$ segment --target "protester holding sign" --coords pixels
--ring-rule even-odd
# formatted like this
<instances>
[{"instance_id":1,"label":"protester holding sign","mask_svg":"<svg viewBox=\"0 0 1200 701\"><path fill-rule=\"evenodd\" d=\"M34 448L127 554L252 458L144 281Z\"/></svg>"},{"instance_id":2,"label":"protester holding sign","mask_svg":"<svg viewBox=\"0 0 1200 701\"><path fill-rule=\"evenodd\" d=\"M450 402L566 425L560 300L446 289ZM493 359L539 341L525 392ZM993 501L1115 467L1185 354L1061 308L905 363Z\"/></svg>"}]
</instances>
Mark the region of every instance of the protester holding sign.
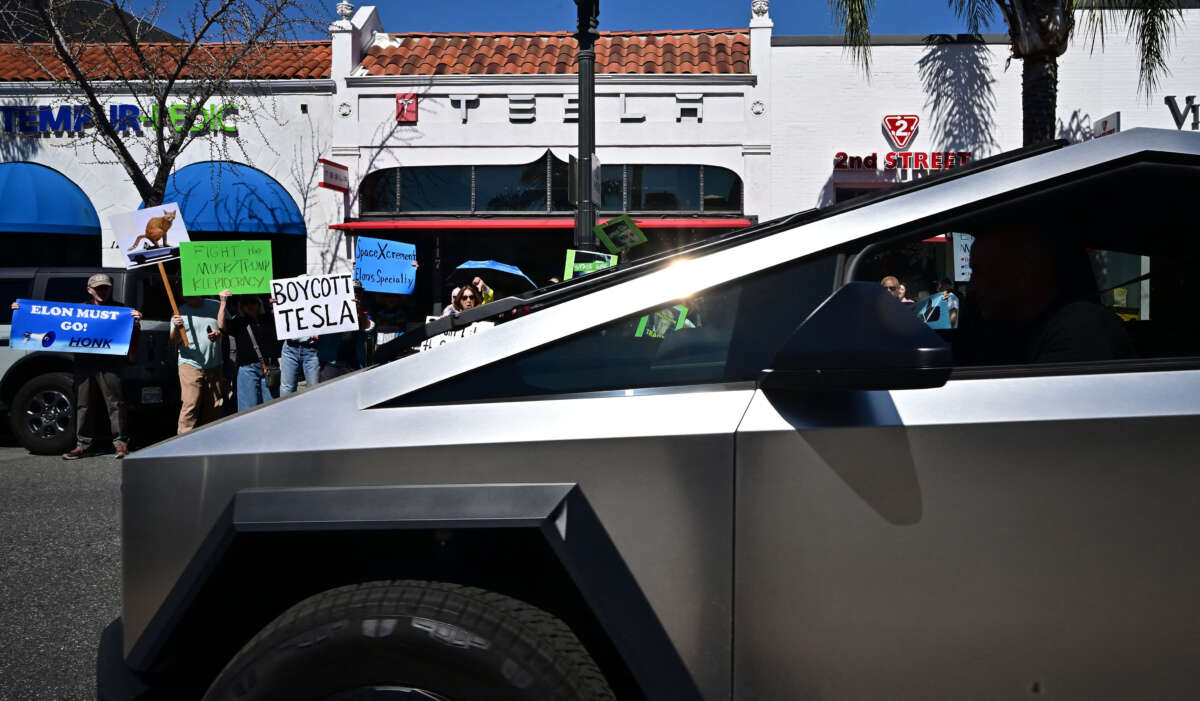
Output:
<instances>
[{"instance_id":1,"label":"protester holding sign","mask_svg":"<svg viewBox=\"0 0 1200 701\"><path fill-rule=\"evenodd\" d=\"M19 300L12 303L13 311L11 347L19 349L30 343L53 350L76 350L73 375L76 400L76 447L61 457L67 460L79 459L91 453L93 439L91 407L94 387L99 390L108 411L116 459L121 459L128 454L127 416L121 383L121 367L136 358L140 311L125 308L111 299L112 281L108 275L99 273L89 277L87 289L90 299L81 305Z\"/></svg>"},{"instance_id":2,"label":"protester holding sign","mask_svg":"<svg viewBox=\"0 0 1200 701\"><path fill-rule=\"evenodd\" d=\"M375 326L367 314L361 300L362 286L356 281L354 286L356 310L359 318L359 329L320 336L318 343L318 356L320 360L319 381L324 382L364 367L367 365L370 336Z\"/></svg>"},{"instance_id":3,"label":"protester holding sign","mask_svg":"<svg viewBox=\"0 0 1200 701\"><path fill-rule=\"evenodd\" d=\"M220 308L217 302L197 297L187 297L178 315L172 317L171 342L178 347L178 370L182 403L178 423L178 433L183 434L218 418L224 397L221 369L222 365L221 336L218 319ZM183 330L187 336L187 343L183 338Z\"/></svg>"},{"instance_id":4,"label":"protester holding sign","mask_svg":"<svg viewBox=\"0 0 1200 701\"><path fill-rule=\"evenodd\" d=\"M220 292L219 328L222 333L232 337L236 343L236 365L237 411L243 411L278 397L280 385L279 343L276 338L274 321L271 316L264 313L260 299L253 295L241 295L238 300L239 315L234 318L228 316L228 304L233 292L227 289Z\"/></svg>"}]
</instances>

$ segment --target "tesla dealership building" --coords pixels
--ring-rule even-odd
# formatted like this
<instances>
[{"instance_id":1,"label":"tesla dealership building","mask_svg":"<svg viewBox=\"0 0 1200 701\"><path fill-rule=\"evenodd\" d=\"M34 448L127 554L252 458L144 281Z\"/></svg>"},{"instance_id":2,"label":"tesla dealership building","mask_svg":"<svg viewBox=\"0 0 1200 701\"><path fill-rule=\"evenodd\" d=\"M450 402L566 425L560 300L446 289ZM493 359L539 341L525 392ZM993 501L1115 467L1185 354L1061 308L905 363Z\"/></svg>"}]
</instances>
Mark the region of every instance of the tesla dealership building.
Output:
<instances>
[{"instance_id":1,"label":"tesla dealership building","mask_svg":"<svg viewBox=\"0 0 1200 701\"><path fill-rule=\"evenodd\" d=\"M284 272L321 272L349 265L347 239L370 236L416 243L419 263L416 302L428 306L444 302L447 271L467 259L493 259L521 266L537 283L559 274L573 235L567 163L577 141L575 41L569 32L413 34L382 26L373 6L350 10L330 26L330 40L294 44L228 115L213 101L207 134L183 153L171 185L193 238L270 238L287 257ZM597 43L596 125L600 218L629 212L651 239L635 256L839 200L1018 147L1021 143L1020 63L1009 64L1008 36L875 36L869 77L843 51L840 37L776 36L768 1L753 0L745 28L603 33ZM41 128L39 107L66 105L12 47L0 47L2 114L0 181L6 203L0 226L8 251L26 251L5 264L117 264L107 216L138 207L141 200L115 159L72 130ZM1186 23L1178 29L1167 75L1149 96L1139 91L1136 47L1121 34L1109 36L1102 51L1077 41L1059 61L1058 134L1075 142L1114 128L1200 129L1200 71L1188 59L1200 45L1195 3L1186 3ZM350 193L320 188L322 158L348 168Z\"/></svg>"}]
</instances>

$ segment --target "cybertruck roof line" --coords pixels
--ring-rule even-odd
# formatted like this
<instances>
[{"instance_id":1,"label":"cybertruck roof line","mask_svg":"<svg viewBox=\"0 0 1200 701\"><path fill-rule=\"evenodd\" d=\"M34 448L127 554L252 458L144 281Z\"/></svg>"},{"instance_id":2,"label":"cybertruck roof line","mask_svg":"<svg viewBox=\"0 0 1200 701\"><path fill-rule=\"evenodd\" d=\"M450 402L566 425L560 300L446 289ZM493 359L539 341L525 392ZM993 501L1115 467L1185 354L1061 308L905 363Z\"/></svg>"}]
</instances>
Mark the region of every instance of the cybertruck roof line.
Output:
<instances>
[{"instance_id":1,"label":"cybertruck roof line","mask_svg":"<svg viewBox=\"0 0 1200 701\"><path fill-rule=\"evenodd\" d=\"M328 419L346 411L345 420L357 421L356 412L478 367L481 358L493 362L697 292L859 238L865 234L906 226L947 211L968 207L1015 190L1145 154L1158 152L1200 157L1200 140L1193 134L1163 130L1136 129L1065 148L1039 153L979 172L969 179L955 178L804 224L711 253L689 257L686 253L659 269L511 321L482 333L384 365L362 371L281 402L269 403L238 417L238 422L224 421L134 453L148 458L278 449L268 433L259 438L245 436L252 415L266 426L308 425L301 417L312 411L324 418L315 428L336 429L336 422Z\"/></svg>"}]
</instances>

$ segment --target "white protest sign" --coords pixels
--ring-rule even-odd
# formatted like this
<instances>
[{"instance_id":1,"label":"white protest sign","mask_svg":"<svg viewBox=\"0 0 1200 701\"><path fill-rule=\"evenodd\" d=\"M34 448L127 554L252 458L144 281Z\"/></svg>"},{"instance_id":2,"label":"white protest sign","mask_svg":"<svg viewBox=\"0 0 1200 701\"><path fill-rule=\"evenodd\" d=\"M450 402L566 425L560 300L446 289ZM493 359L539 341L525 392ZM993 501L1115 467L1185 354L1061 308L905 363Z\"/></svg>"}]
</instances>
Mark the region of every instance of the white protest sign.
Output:
<instances>
[{"instance_id":1,"label":"white protest sign","mask_svg":"<svg viewBox=\"0 0 1200 701\"><path fill-rule=\"evenodd\" d=\"M112 215L108 218L115 237L115 244L125 268L134 268L180 258L180 242L189 242L190 238L176 202Z\"/></svg>"},{"instance_id":2,"label":"white protest sign","mask_svg":"<svg viewBox=\"0 0 1200 701\"><path fill-rule=\"evenodd\" d=\"M495 322L477 322L463 328L443 333L425 340L418 349L421 351L426 351L436 347L474 335L484 330L492 328ZM440 317L430 316L426 318L426 323L436 320Z\"/></svg>"},{"instance_id":3,"label":"white protest sign","mask_svg":"<svg viewBox=\"0 0 1200 701\"><path fill-rule=\"evenodd\" d=\"M352 275L348 273L300 277L272 280L270 286L277 336L280 340L297 339L359 329L359 323L354 298Z\"/></svg>"}]
</instances>

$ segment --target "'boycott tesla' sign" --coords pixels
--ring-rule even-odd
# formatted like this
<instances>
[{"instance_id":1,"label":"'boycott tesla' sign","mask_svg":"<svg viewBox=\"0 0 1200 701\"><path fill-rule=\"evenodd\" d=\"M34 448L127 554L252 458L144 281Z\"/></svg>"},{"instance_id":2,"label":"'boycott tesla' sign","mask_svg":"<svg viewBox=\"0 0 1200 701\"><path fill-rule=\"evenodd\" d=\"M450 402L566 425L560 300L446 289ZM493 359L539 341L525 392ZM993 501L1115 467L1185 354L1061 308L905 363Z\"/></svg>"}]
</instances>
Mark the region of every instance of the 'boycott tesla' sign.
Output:
<instances>
[{"instance_id":1,"label":"'boycott tesla' sign","mask_svg":"<svg viewBox=\"0 0 1200 701\"><path fill-rule=\"evenodd\" d=\"M920 120L917 115L884 115L882 122L883 130L893 149L883 154L882 162L879 153L873 152L864 156L849 154L843 151L836 153L834 157L834 169L868 170L885 169L940 170L965 165L971 157L971 151L907 151L918 131Z\"/></svg>"}]
</instances>

